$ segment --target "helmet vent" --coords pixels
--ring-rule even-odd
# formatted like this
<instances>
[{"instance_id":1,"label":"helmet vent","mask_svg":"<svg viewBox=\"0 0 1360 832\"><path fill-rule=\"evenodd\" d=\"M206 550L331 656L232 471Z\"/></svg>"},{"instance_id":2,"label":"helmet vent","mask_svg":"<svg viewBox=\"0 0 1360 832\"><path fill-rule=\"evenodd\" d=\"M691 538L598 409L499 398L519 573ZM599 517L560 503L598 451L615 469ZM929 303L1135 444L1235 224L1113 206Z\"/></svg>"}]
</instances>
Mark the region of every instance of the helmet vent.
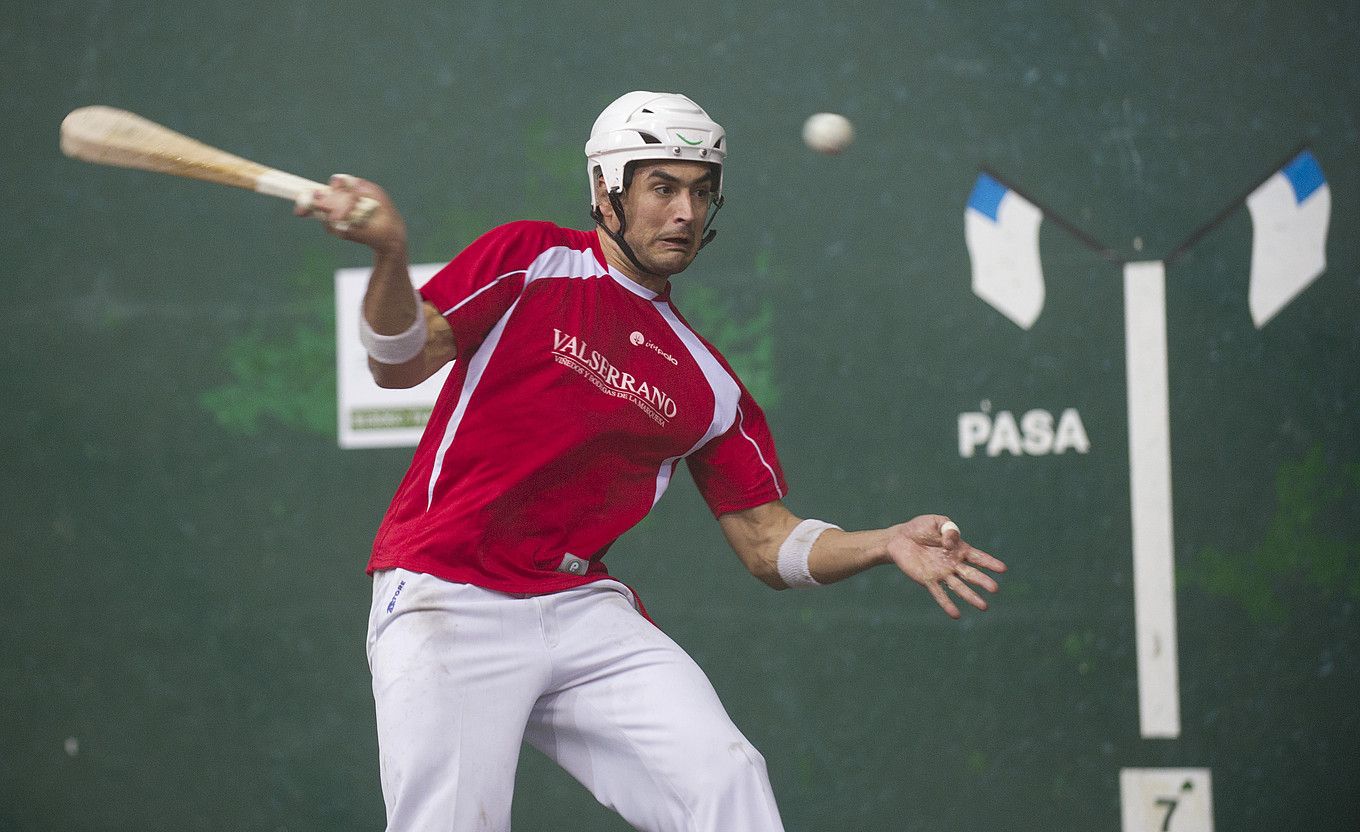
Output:
<instances>
[{"instance_id":1,"label":"helmet vent","mask_svg":"<svg viewBox=\"0 0 1360 832\"><path fill-rule=\"evenodd\" d=\"M646 144L661 144L662 142L660 139L653 135L645 132L638 131L639 135Z\"/></svg>"},{"instance_id":2,"label":"helmet vent","mask_svg":"<svg viewBox=\"0 0 1360 832\"><path fill-rule=\"evenodd\" d=\"M715 149L721 149L722 147L724 137L719 137L714 146Z\"/></svg>"}]
</instances>

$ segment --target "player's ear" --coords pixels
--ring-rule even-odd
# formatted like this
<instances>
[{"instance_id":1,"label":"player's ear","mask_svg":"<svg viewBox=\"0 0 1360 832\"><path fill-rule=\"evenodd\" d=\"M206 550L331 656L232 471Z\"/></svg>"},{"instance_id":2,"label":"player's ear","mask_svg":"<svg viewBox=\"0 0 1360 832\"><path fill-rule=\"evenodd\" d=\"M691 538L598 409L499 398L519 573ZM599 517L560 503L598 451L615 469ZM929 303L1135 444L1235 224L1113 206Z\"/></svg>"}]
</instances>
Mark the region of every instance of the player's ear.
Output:
<instances>
[{"instance_id":1,"label":"player's ear","mask_svg":"<svg viewBox=\"0 0 1360 832\"><path fill-rule=\"evenodd\" d=\"M616 216L612 202L608 197L607 187L604 179L602 175L597 174L595 181L595 199L596 205L606 220L616 220Z\"/></svg>"}]
</instances>

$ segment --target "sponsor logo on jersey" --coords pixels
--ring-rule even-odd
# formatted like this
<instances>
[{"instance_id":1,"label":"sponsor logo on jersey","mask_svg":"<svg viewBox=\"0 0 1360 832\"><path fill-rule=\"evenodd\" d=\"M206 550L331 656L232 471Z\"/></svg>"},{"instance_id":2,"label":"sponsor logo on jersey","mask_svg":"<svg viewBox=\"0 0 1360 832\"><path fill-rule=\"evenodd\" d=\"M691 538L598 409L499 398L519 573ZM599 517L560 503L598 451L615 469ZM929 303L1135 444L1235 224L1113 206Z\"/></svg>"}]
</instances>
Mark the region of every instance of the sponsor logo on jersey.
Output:
<instances>
[{"instance_id":1,"label":"sponsor logo on jersey","mask_svg":"<svg viewBox=\"0 0 1360 832\"><path fill-rule=\"evenodd\" d=\"M637 406L653 421L664 427L678 412L678 405L669 395L653 384L620 370L598 351L589 348L584 340L554 328L552 355L556 362L573 370L588 380L605 394L630 401Z\"/></svg>"},{"instance_id":2,"label":"sponsor logo on jersey","mask_svg":"<svg viewBox=\"0 0 1360 832\"><path fill-rule=\"evenodd\" d=\"M630 343L636 346L644 346L661 356L674 366L678 366L678 362L675 357L661 348L655 343L649 340L639 331L633 331L630 336Z\"/></svg>"}]
</instances>

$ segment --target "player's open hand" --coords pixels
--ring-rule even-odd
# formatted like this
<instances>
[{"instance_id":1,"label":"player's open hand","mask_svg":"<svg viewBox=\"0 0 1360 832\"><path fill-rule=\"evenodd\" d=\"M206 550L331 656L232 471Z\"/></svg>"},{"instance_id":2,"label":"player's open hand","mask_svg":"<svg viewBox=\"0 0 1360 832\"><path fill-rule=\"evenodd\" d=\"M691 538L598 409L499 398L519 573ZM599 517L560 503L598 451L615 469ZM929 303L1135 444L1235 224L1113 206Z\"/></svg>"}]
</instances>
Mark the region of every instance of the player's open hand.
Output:
<instances>
[{"instance_id":1,"label":"player's open hand","mask_svg":"<svg viewBox=\"0 0 1360 832\"><path fill-rule=\"evenodd\" d=\"M295 206L294 213L300 216L318 216L328 232L345 239L368 245L380 253L405 253L406 231L404 222L387 193L379 186L369 181L345 174L338 174L331 177L328 188L315 191L308 200L302 200Z\"/></svg>"},{"instance_id":2,"label":"player's open hand","mask_svg":"<svg viewBox=\"0 0 1360 832\"><path fill-rule=\"evenodd\" d=\"M987 610L987 602L969 583L994 594L998 589L998 583L978 566L995 572L1005 572L1006 566L1000 560L971 546L962 540L958 527L946 517L938 515L923 515L889 529L888 554L903 572L927 589L938 604L951 618L960 619L960 612L945 588L980 610Z\"/></svg>"}]
</instances>

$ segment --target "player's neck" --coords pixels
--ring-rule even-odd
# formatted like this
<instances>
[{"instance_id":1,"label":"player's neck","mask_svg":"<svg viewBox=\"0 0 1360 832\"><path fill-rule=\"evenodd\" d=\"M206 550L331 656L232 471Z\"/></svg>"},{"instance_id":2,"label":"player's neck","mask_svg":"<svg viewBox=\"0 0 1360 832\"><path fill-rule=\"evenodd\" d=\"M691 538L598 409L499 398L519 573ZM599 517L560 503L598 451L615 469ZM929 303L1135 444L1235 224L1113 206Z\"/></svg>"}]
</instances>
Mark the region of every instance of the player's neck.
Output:
<instances>
[{"instance_id":1,"label":"player's neck","mask_svg":"<svg viewBox=\"0 0 1360 832\"><path fill-rule=\"evenodd\" d=\"M624 253L613 238L597 227L596 232L608 266L613 270L620 272L634 282L657 294L664 293L670 277L640 270Z\"/></svg>"}]
</instances>

